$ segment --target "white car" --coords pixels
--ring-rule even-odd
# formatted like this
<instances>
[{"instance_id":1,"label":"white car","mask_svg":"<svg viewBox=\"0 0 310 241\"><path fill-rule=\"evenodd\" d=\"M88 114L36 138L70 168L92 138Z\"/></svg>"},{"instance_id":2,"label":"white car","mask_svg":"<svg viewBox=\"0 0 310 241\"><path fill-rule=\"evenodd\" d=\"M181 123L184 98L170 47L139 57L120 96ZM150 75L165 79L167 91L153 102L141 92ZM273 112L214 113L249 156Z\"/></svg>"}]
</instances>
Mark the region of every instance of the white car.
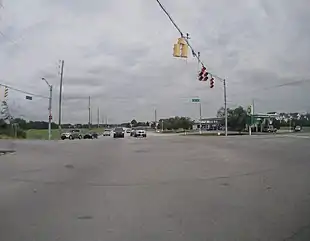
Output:
<instances>
[{"instance_id":1,"label":"white car","mask_svg":"<svg viewBox=\"0 0 310 241\"><path fill-rule=\"evenodd\" d=\"M61 134L61 138L62 140L69 139L71 140L76 139L82 139L82 136L80 130L71 130L67 132Z\"/></svg>"},{"instance_id":2,"label":"white car","mask_svg":"<svg viewBox=\"0 0 310 241\"><path fill-rule=\"evenodd\" d=\"M134 137L146 137L147 136L146 132L147 131L142 129L138 129L134 131Z\"/></svg>"},{"instance_id":3,"label":"white car","mask_svg":"<svg viewBox=\"0 0 310 241\"><path fill-rule=\"evenodd\" d=\"M295 132L297 132L301 131L301 126L296 126L294 129Z\"/></svg>"}]
</instances>

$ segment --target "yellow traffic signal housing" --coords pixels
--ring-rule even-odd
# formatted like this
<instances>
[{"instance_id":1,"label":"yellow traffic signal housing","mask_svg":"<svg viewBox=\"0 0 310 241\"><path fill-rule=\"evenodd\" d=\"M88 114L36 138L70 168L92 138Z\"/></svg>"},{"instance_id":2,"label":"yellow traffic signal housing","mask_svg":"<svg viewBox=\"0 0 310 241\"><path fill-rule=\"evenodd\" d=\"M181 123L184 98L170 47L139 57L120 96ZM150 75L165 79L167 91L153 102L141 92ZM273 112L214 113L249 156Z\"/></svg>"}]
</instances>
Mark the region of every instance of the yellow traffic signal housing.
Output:
<instances>
[{"instance_id":1,"label":"yellow traffic signal housing","mask_svg":"<svg viewBox=\"0 0 310 241\"><path fill-rule=\"evenodd\" d=\"M182 45L181 56L181 57L186 58L188 57L188 46L189 45L186 44Z\"/></svg>"},{"instance_id":2,"label":"yellow traffic signal housing","mask_svg":"<svg viewBox=\"0 0 310 241\"><path fill-rule=\"evenodd\" d=\"M174 44L173 52L173 56L176 57L180 57L181 56L180 51L181 53L180 48L180 44Z\"/></svg>"},{"instance_id":3,"label":"yellow traffic signal housing","mask_svg":"<svg viewBox=\"0 0 310 241\"><path fill-rule=\"evenodd\" d=\"M183 38L178 38L178 40L177 44L174 44L173 52L173 56L175 57L179 57L186 58L188 57L188 46L186 40Z\"/></svg>"}]
</instances>

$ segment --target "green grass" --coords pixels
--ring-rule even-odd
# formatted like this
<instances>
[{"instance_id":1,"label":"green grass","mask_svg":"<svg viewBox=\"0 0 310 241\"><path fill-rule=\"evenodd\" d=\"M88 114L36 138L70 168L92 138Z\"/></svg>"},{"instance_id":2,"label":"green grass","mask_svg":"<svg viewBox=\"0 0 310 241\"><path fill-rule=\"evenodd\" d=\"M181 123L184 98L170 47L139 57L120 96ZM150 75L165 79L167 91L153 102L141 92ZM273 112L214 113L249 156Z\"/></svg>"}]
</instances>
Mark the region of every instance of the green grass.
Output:
<instances>
[{"instance_id":1,"label":"green grass","mask_svg":"<svg viewBox=\"0 0 310 241\"><path fill-rule=\"evenodd\" d=\"M48 130L44 130L30 129L31 130L27 130L27 139L48 140ZM56 140L60 139L59 129L52 129L52 140ZM91 129L91 131L99 133L103 132L104 129L102 128L93 128L95 129ZM89 132L89 130L87 129L81 129L81 133L83 134ZM62 132L65 132L67 130L62 130Z\"/></svg>"}]
</instances>

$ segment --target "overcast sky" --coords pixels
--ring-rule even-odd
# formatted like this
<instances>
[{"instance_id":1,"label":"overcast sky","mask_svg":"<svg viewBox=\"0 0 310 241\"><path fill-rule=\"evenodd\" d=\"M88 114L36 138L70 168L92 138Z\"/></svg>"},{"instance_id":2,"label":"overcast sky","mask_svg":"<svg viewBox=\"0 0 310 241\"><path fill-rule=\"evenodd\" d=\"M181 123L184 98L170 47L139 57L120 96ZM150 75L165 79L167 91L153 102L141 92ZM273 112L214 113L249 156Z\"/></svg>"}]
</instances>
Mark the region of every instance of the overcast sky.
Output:
<instances>
[{"instance_id":1,"label":"overcast sky","mask_svg":"<svg viewBox=\"0 0 310 241\"><path fill-rule=\"evenodd\" d=\"M0 34L0 68L1 82L21 89L42 95L48 95L48 87L40 78L45 77L54 87L53 114L54 120L58 121L59 71L59 60L65 60L64 80L63 122L87 123L88 119L87 109L88 101L87 97L91 96L93 122L96 122L97 106L101 111L101 119L108 115L109 122L118 122L129 121L134 118L141 120L154 120L154 109L157 109L158 118L179 115L199 118L198 105L190 102L191 98L198 96L202 99L203 117L213 117L223 104L223 86L219 81L215 81L215 89L210 89L208 84L197 81L197 62L191 56L186 60L172 58L172 48L179 35L160 8L155 0L3 0L3 7L1 11ZM308 0L217 0L160 0L183 31L190 33L190 40L196 50L201 52L201 56L209 71L227 79L228 106L246 105L255 100L255 108L256 112L273 111L310 111L310 37L310 5ZM48 100L34 97L32 101L26 101L24 95L10 90L9 102L12 113L27 119L46 120ZM289 85L279 88L272 87L297 80L306 80L295 85Z\"/></svg>"}]
</instances>

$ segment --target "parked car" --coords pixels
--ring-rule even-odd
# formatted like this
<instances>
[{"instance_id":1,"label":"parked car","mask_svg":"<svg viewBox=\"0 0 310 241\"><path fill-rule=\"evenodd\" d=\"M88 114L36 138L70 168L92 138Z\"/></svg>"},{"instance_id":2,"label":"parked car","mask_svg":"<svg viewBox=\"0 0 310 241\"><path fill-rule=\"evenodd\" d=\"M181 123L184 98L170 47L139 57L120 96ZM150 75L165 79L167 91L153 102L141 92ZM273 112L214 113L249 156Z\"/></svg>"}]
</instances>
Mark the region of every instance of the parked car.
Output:
<instances>
[{"instance_id":1,"label":"parked car","mask_svg":"<svg viewBox=\"0 0 310 241\"><path fill-rule=\"evenodd\" d=\"M75 129L74 130L70 130L67 132L65 132L61 134L61 138L62 140L67 139L73 140L74 139L82 139L82 135L80 131L81 130Z\"/></svg>"},{"instance_id":2,"label":"parked car","mask_svg":"<svg viewBox=\"0 0 310 241\"><path fill-rule=\"evenodd\" d=\"M105 131L104 129L103 136L111 136L111 130L107 129Z\"/></svg>"},{"instance_id":3,"label":"parked car","mask_svg":"<svg viewBox=\"0 0 310 241\"><path fill-rule=\"evenodd\" d=\"M113 137L116 138L124 138L125 134L125 132L123 128L119 127L118 127L114 129Z\"/></svg>"},{"instance_id":4,"label":"parked car","mask_svg":"<svg viewBox=\"0 0 310 241\"><path fill-rule=\"evenodd\" d=\"M126 131L126 133L131 133L132 129L130 128L129 127Z\"/></svg>"},{"instance_id":5,"label":"parked car","mask_svg":"<svg viewBox=\"0 0 310 241\"><path fill-rule=\"evenodd\" d=\"M136 131L135 129L134 137L146 137L146 130L142 129L137 129Z\"/></svg>"},{"instance_id":6,"label":"parked car","mask_svg":"<svg viewBox=\"0 0 310 241\"><path fill-rule=\"evenodd\" d=\"M91 134L93 139L98 139L98 133L94 132Z\"/></svg>"},{"instance_id":7,"label":"parked car","mask_svg":"<svg viewBox=\"0 0 310 241\"><path fill-rule=\"evenodd\" d=\"M302 127L301 129L301 126L296 126L294 129L295 132L297 132L301 131Z\"/></svg>"}]
</instances>

